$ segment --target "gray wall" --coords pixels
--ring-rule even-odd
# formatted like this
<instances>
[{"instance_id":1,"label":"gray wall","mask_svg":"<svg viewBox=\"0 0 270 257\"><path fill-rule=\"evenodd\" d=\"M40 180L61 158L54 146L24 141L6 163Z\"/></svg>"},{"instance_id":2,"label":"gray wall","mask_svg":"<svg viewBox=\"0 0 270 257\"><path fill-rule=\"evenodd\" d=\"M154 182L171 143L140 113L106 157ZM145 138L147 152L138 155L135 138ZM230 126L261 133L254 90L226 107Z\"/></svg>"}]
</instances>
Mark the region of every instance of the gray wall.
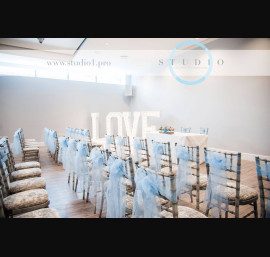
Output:
<instances>
[{"instance_id":1,"label":"gray wall","mask_svg":"<svg viewBox=\"0 0 270 257\"><path fill-rule=\"evenodd\" d=\"M54 79L0 76L0 135L4 135L9 137L13 142L13 134L17 128L22 127L27 138L34 138L38 141L43 141L43 128L45 127L56 130L59 133L64 133L65 127L70 126L85 129L92 129L91 124L91 112L100 112L100 136L104 136L106 127L105 118L109 112L118 111L129 111L129 99L124 96L124 89L122 85L99 84L87 82L70 81L58 80ZM114 129L117 128L115 123Z\"/></svg>"},{"instance_id":2,"label":"gray wall","mask_svg":"<svg viewBox=\"0 0 270 257\"><path fill-rule=\"evenodd\" d=\"M142 111L161 110L161 118L150 118L149 123L155 125L173 125L178 131L183 126L190 126L193 132L199 132L200 126L209 128L209 146L229 150L240 151L246 153L265 155L270 155L270 103L269 99L270 93L270 77L208 77L204 82L194 86L184 86L170 76L162 77L154 76L132 77L135 94L131 99L123 96L124 87L115 85L37 78L11 77L1 76L0 81L0 135L5 135L12 138L14 132L19 126L24 129L26 137L42 140L43 128L46 127L54 129L63 134L65 127L91 128L91 112L100 112L100 137L105 134L105 118L109 111ZM223 38L207 44L208 49L244 49L270 49L270 42L269 38L257 39L239 39ZM141 133L141 121L137 132Z\"/></svg>"},{"instance_id":3,"label":"gray wall","mask_svg":"<svg viewBox=\"0 0 270 257\"><path fill-rule=\"evenodd\" d=\"M189 86L183 85L178 82L172 77L168 76L160 77L133 77L132 80L134 87L135 94L131 103L131 111L157 110L161 110L161 119L153 118L150 120L153 125L170 125L179 131L181 127L191 127L193 132L199 132L200 126L209 128L209 146L227 150L240 151L246 153L265 155L270 155L270 117L269 113L270 107L270 77L208 77L204 82L194 86ZM235 49L270 49L270 39L226 39L217 40L207 45L208 49Z\"/></svg>"}]
</instances>

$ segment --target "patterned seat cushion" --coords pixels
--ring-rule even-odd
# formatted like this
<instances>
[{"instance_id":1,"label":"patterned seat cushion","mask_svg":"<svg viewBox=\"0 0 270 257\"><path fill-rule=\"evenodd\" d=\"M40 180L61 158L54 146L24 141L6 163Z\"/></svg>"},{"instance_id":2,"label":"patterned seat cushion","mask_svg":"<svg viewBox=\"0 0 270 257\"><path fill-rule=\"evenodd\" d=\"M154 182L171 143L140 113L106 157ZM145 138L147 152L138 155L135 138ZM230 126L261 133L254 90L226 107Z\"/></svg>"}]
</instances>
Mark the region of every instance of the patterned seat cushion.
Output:
<instances>
[{"instance_id":1,"label":"patterned seat cushion","mask_svg":"<svg viewBox=\"0 0 270 257\"><path fill-rule=\"evenodd\" d=\"M243 202L243 203L250 200L258 198L258 194L256 190L247 186L243 185L240 184L240 203ZM236 189L232 188L226 187L225 192L229 193L228 194L228 197L229 201L235 202L236 193ZM234 186L235 188L235 183L230 182L226 183L230 186Z\"/></svg>"},{"instance_id":2,"label":"patterned seat cushion","mask_svg":"<svg viewBox=\"0 0 270 257\"><path fill-rule=\"evenodd\" d=\"M18 170L24 169L35 168L40 168L40 162L34 161L30 161L32 162L27 162L19 163L15 164L15 169Z\"/></svg>"},{"instance_id":3,"label":"patterned seat cushion","mask_svg":"<svg viewBox=\"0 0 270 257\"><path fill-rule=\"evenodd\" d=\"M143 161L138 165L144 168L147 168L148 166L148 161L146 160L144 161Z\"/></svg>"},{"instance_id":4,"label":"patterned seat cushion","mask_svg":"<svg viewBox=\"0 0 270 257\"><path fill-rule=\"evenodd\" d=\"M15 218L61 218L61 217L57 211L57 210L50 208L43 208L36 210L19 215L14 217Z\"/></svg>"},{"instance_id":5,"label":"patterned seat cushion","mask_svg":"<svg viewBox=\"0 0 270 257\"><path fill-rule=\"evenodd\" d=\"M133 203L134 197L133 197L129 195L127 195L126 198L126 207L128 210L132 210L133 207ZM168 203L170 201L157 197L156 198L157 203L161 203L159 204L164 205Z\"/></svg>"},{"instance_id":6,"label":"patterned seat cushion","mask_svg":"<svg viewBox=\"0 0 270 257\"><path fill-rule=\"evenodd\" d=\"M27 147L23 148L23 151L26 152L35 152L39 151L39 148L38 147L30 146L31 147Z\"/></svg>"},{"instance_id":7,"label":"patterned seat cushion","mask_svg":"<svg viewBox=\"0 0 270 257\"><path fill-rule=\"evenodd\" d=\"M25 142L36 142L36 139L25 139Z\"/></svg>"},{"instance_id":8,"label":"patterned seat cushion","mask_svg":"<svg viewBox=\"0 0 270 257\"><path fill-rule=\"evenodd\" d=\"M12 177L14 181L28 178L33 177L40 177L41 175L41 169L39 168L31 168L29 169L24 169L16 171L13 171L11 174Z\"/></svg>"},{"instance_id":9,"label":"patterned seat cushion","mask_svg":"<svg viewBox=\"0 0 270 257\"><path fill-rule=\"evenodd\" d=\"M206 188L207 184L208 178L206 174L200 174L200 182L199 187L202 188ZM197 177L193 176L194 180L193 178L192 185L193 189L197 188L196 187L196 178Z\"/></svg>"},{"instance_id":10,"label":"patterned seat cushion","mask_svg":"<svg viewBox=\"0 0 270 257\"><path fill-rule=\"evenodd\" d=\"M178 206L178 218L208 218L205 215L198 211L188 207L184 206ZM173 218L173 214L170 212L163 210L161 213L161 215L165 218Z\"/></svg>"},{"instance_id":11,"label":"patterned seat cushion","mask_svg":"<svg viewBox=\"0 0 270 257\"><path fill-rule=\"evenodd\" d=\"M28 190L35 189L43 188L44 190L46 187L46 183L45 178L41 177L33 177L35 178L31 178L15 181L10 183L9 187L11 194L16 193Z\"/></svg>"},{"instance_id":12,"label":"patterned seat cushion","mask_svg":"<svg viewBox=\"0 0 270 257\"><path fill-rule=\"evenodd\" d=\"M44 189L31 189L33 190L29 190L10 195L3 199L3 201L4 205L7 210L12 210L30 207L48 202L48 194L46 190Z\"/></svg>"}]
</instances>

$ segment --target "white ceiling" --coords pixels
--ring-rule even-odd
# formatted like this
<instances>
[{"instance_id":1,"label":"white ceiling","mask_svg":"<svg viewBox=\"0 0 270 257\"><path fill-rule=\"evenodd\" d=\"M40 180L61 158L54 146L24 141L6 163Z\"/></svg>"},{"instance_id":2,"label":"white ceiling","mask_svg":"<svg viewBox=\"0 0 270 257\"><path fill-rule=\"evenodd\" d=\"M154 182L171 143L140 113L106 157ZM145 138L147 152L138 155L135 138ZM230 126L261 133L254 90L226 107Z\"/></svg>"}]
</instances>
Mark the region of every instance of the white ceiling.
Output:
<instances>
[{"instance_id":1,"label":"white ceiling","mask_svg":"<svg viewBox=\"0 0 270 257\"><path fill-rule=\"evenodd\" d=\"M162 67L157 66L159 58L168 58L171 51L179 44L184 41L193 40L206 44L218 38L86 38L45 38L41 45L37 38L0 38L0 62L19 64L23 65L23 61L27 65L38 66L39 60L44 62L46 60L75 61L84 59L91 60L95 59L95 65L98 60L105 61L110 61L111 65L107 67L95 67L89 65L84 67L82 66L76 67L81 70L87 69L94 73L109 71L114 72L119 71L132 74L137 71L141 73L149 73L154 66L155 68L155 74L159 74ZM184 49L190 49L195 48L195 46L188 46Z\"/></svg>"},{"instance_id":2,"label":"white ceiling","mask_svg":"<svg viewBox=\"0 0 270 257\"><path fill-rule=\"evenodd\" d=\"M0 44L8 46L20 48L25 49L36 50L61 53L73 55L79 47L84 40L86 38L45 38L43 42L41 43L40 44L38 38L0 38Z\"/></svg>"}]
</instances>

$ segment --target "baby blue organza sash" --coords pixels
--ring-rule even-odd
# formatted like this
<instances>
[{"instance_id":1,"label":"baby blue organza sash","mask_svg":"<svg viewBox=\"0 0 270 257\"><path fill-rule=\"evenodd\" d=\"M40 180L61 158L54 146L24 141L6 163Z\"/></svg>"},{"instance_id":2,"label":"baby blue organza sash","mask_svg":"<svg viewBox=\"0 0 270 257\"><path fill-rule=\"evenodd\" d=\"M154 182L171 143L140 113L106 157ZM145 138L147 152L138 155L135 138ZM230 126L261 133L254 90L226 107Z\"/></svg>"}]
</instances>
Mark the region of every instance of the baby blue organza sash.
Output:
<instances>
[{"instance_id":1,"label":"baby blue organza sash","mask_svg":"<svg viewBox=\"0 0 270 257\"><path fill-rule=\"evenodd\" d=\"M105 180L105 176L104 172L103 167L105 160L104 161L104 156L101 151L100 148L96 147L91 150L90 157L91 164L90 179L90 185L89 198L90 202L96 206L96 210L100 211L102 193L104 185Z\"/></svg>"},{"instance_id":2,"label":"baby blue organza sash","mask_svg":"<svg viewBox=\"0 0 270 257\"><path fill-rule=\"evenodd\" d=\"M260 176L266 176L270 181L270 164L269 162L263 167L258 167L257 165L257 175ZM269 192L267 201L266 205L266 209L265 218L270 218L270 194Z\"/></svg>"},{"instance_id":3,"label":"baby blue organza sash","mask_svg":"<svg viewBox=\"0 0 270 257\"><path fill-rule=\"evenodd\" d=\"M118 152L118 156L121 156L119 157L124 158L124 138L119 136L117 136L116 139L116 143L119 148Z\"/></svg>"},{"instance_id":4,"label":"baby blue organza sash","mask_svg":"<svg viewBox=\"0 0 270 257\"><path fill-rule=\"evenodd\" d=\"M105 142L106 150L107 148L110 152L111 150L111 145L113 142L111 136L107 135L105 135Z\"/></svg>"},{"instance_id":5,"label":"baby blue organza sash","mask_svg":"<svg viewBox=\"0 0 270 257\"><path fill-rule=\"evenodd\" d=\"M211 209L211 217L217 217L223 213L228 210L228 199L227 182L226 160L223 155L215 152L208 152L207 155L206 163L208 162L210 166L210 169L209 173L207 186L204 199L204 208L206 209L208 205Z\"/></svg>"},{"instance_id":6,"label":"baby blue organza sash","mask_svg":"<svg viewBox=\"0 0 270 257\"><path fill-rule=\"evenodd\" d=\"M12 148L13 154L16 156L20 155L22 152L20 141L19 134L18 130L17 130L14 135L14 138Z\"/></svg>"},{"instance_id":7,"label":"baby blue organza sash","mask_svg":"<svg viewBox=\"0 0 270 257\"><path fill-rule=\"evenodd\" d=\"M164 151L164 145L162 143L158 143L153 141L152 144L152 153L153 157L151 159L150 168L157 171L161 171L161 167L162 155Z\"/></svg>"},{"instance_id":8,"label":"baby blue organza sash","mask_svg":"<svg viewBox=\"0 0 270 257\"><path fill-rule=\"evenodd\" d=\"M63 136L59 138L59 149L58 158L58 162L61 162L63 165L64 170L65 168L65 162L66 154L68 146L67 142L67 138Z\"/></svg>"},{"instance_id":9,"label":"baby blue organza sash","mask_svg":"<svg viewBox=\"0 0 270 257\"><path fill-rule=\"evenodd\" d=\"M52 130L50 130L48 134L49 135L48 142L48 148L52 155L53 154L54 154L56 150L57 146L57 139L56 132Z\"/></svg>"},{"instance_id":10,"label":"baby blue organza sash","mask_svg":"<svg viewBox=\"0 0 270 257\"><path fill-rule=\"evenodd\" d=\"M133 205L132 218L161 218L161 208L160 201L158 201L158 183L155 178L155 177L150 174L146 176L145 170L141 168L138 168L135 176L136 188Z\"/></svg>"},{"instance_id":11,"label":"baby blue organza sash","mask_svg":"<svg viewBox=\"0 0 270 257\"><path fill-rule=\"evenodd\" d=\"M138 161L140 164L142 160L141 156L140 151L141 149L142 151L142 145L141 141L137 138L135 138L133 142L135 155L136 161Z\"/></svg>"},{"instance_id":12,"label":"baby blue organza sash","mask_svg":"<svg viewBox=\"0 0 270 257\"><path fill-rule=\"evenodd\" d=\"M82 192L83 189L85 189L88 181L89 175L89 170L88 163L87 159L86 159L89 154L88 148L87 144L85 144L82 142L78 142L77 145L77 151L76 155L75 160L76 171L78 179L78 183L77 192Z\"/></svg>"},{"instance_id":13,"label":"baby blue organza sash","mask_svg":"<svg viewBox=\"0 0 270 257\"><path fill-rule=\"evenodd\" d=\"M121 159L115 159L109 166L109 170L110 174L106 193L107 203L107 218L124 218L125 216L126 202L126 186L124 180L123 171L124 167L123 162Z\"/></svg>"},{"instance_id":14,"label":"baby blue organza sash","mask_svg":"<svg viewBox=\"0 0 270 257\"><path fill-rule=\"evenodd\" d=\"M70 172L74 172L76 171L75 160L77 148L77 144L75 139L71 138L70 138L68 142L68 147L67 149L65 161L66 171Z\"/></svg>"},{"instance_id":15,"label":"baby blue organza sash","mask_svg":"<svg viewBox=\"0 0 270 257\"><path fill-rule=\"evenodd\" d=\"M194 177L191 172L189 166L190 154L187 148L180 145L175 146L176 154L176 158L179 159L179 162L176 175L176 193L178 197L181 197L183 193L190 192L192 189L192 185L194 181Z\"/></svg>"}]
</instances>

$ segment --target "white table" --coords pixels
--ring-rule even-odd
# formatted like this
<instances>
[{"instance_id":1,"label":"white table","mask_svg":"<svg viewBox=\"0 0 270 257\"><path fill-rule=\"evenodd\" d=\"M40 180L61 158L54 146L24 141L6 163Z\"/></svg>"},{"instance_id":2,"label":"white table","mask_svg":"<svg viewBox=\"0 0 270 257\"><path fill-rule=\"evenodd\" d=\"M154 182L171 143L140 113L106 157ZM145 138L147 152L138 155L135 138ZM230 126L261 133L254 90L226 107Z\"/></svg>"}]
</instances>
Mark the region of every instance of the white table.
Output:
<instances>
[{"instance_id":1,"label":"white table","mask_svg":"<svg viewBox=\"0 0 270 257\"><path fill-rule=\"evenodd\" d=\"M159 142L165 143L170 142L172 158L172 163L177 163L176 155L175 150L175 143L182 145L189 146L199 146L200 163L204 163L205 162L204 153L204 147L208 147L208 135L203 134L189 133L185 133L175 132L173 135L160 133L157 131L153 131L155 132L148 132L146 133L146 137L148 145L149 153L151 156L152 148L152 140Z\"/></svg>"}]
</instances>

